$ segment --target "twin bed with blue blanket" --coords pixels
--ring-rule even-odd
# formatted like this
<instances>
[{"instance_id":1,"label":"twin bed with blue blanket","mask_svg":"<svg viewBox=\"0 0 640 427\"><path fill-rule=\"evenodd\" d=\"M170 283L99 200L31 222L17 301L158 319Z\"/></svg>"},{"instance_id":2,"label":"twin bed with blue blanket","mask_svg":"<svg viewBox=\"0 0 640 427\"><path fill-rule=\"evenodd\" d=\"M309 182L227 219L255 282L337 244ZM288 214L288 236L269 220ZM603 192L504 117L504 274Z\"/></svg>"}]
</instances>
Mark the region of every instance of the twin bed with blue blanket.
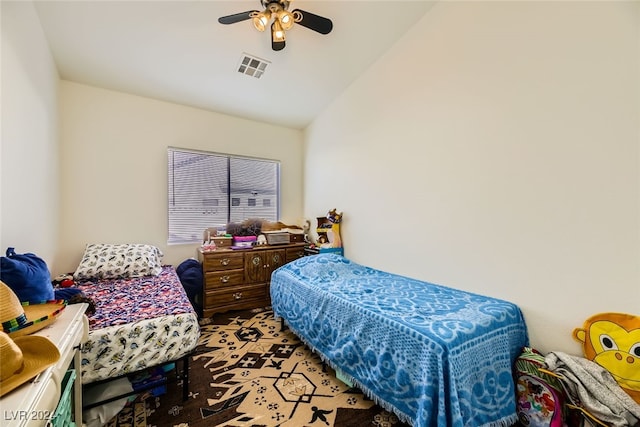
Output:
<instances>
[{"instance_id":1,"label":"twin bed with blue blanket","mask_svg":"<svg viewBox=\"0 0 640 427\"><path fill-rule=\"evenodd\" d=\"M278 268L272 275L270 291L274 315L284 320L291 330L316 352L332 367L337 369L381 406L415 427L438 426L509 426L517 423L516 404L512 367L523 346L528 345L527 329L520 308L509 302L388 273L361 265L337 254L321 254L302 258Z\"/></svg>"}]
</instances>

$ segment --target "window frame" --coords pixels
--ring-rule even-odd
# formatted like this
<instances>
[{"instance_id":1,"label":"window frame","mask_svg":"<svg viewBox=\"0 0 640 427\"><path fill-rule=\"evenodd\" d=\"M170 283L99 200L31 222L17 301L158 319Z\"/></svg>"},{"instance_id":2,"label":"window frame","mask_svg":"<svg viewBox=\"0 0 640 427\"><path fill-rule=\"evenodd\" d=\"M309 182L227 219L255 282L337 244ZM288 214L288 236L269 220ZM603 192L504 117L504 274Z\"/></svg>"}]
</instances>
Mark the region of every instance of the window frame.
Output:
<instances>
[{"instance_id":1,"label":"window frame","mask_svg":"<svg viewBox=\"0 0 640 427\"><path fill-rule=\"evenodd\" d=\"M238 216L238 211L242 211L243 207L242 199L238 197L237 192L232 192L232 164L234 160L241 160L264 162L274 165L275 194L269 198L269 203L265 205L263 197L262 202L256 201L255 206L248 206L248 199L256 199L255 191L249 192L244 208L265 209L274 210L275 218L266 218L272 220L279 221L281 210L281 161L279 160L217 152L169 146L167 152L167 244L171 245L201 243L205 228L225 226L229 223L238 221L230 219ZM212 202L215 198L215 207L226 208L226 223L209 224L190 238L184 237L180 238L176 237L172 238L181 227L172 227L172 219L179 221L171 212L172 202L176 199L171 190L175 193L175 183L170 182L175 179L175 172L172 172L172 157L175 152L223 158L226 162L226 205L216 198L208 197L203 193L201 197L203 204L209 206L205 201ZM195 232L198 225L195 220L192 224ZM256 218L256 215L250 215L242 219ZM240 199L239 205L234 204L236 199Z\"/></svg>"}]
</instances>

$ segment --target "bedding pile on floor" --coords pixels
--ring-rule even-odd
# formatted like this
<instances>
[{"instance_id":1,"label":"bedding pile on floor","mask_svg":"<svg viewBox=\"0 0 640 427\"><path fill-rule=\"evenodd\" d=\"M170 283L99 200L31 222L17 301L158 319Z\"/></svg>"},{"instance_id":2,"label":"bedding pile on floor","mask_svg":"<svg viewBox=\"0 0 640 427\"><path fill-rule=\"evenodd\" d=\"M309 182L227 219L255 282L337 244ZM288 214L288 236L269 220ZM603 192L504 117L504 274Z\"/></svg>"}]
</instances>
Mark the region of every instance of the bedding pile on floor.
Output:
<instances>
[{"instance_id":1,"label":"bedding pile on floor","mask_svg":"<svg viewBox=\"0 0 640 427\"><path fill-rule=\"evenodd\" d=\"M181 400L181 384L169 384L167 393L158 397L150 397L134 406L126 408L107 426L114 427L132 426L229 427L292 427L311 426L356 427L368 426L391 427L407 427L395 417L376 405L359 391L348 386L336 379L335 372L329 368L288 330L281 331L280 322L274 320L270 309L219 314L210 319L210 323L201 326L201 337L194 356L190 363L190 398L186 403ZM145 412L142 418L140 403L144 405Z\"/></svg>"}]
</instances>

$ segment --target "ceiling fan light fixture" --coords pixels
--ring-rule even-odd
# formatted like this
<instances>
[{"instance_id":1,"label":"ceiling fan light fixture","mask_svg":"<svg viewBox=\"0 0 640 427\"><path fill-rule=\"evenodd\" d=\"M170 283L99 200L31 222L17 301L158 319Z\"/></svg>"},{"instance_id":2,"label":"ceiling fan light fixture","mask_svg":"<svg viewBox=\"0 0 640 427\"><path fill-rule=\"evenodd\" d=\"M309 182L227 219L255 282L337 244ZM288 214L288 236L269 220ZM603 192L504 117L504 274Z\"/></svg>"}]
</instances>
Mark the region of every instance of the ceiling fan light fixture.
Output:
<instances>
[{"instance_id":1,"label":"ceiling fan light fixture","mask_svg":"<svg viewBox=\"0 0 640 427\"><path fill-rule=\"evenodd\" d=\"M280 10L277 15L277 19L281 22L282 27L285 31L290 30L293 26L295 22L295 20L294 16L291 12L284 10Z\"/></svg>"},{"instance_id":2,"label":"ceiling fan light fixture","mask_svg":"<svg viewBox=\"0 0 640 427\"><path fill-rule=\"evenodd\" d=\"M225 16L219 17L217 22L227 25L247 20L251 20L255 28L259 31L265 31L271 20L271 46L274 51L279 51L285 48L285 32L289 30L296 24L324 35L329 34L333 28L333 22L329 19L300 9L288 10L292 0L259 0L264 10L261 12L257 10L250 10Z\"/></svg>"},{"instance_id":3,"label":"ceiling fan light fixture","mask_svg":"<svg viewBox=\"0 0 640 427\"><path fill-rule=\"evenodd\" d=\"M255 28L259 31L265 31L271 17L271 13L268 11L264 11L262 12L258 12L253 18L253 24Z\"/></svg>"},{"instance_id":4,"label":"ceiling fan light fixture","mask_svg":"<svg viewBox=\"0 0 640 427\"><path fill-rule=\"evenodd\" d=\"M285 32L279 20L275 19L272 25L272 41L277 42L284 42L285 40Z\"/></svg>"}]
</instances>

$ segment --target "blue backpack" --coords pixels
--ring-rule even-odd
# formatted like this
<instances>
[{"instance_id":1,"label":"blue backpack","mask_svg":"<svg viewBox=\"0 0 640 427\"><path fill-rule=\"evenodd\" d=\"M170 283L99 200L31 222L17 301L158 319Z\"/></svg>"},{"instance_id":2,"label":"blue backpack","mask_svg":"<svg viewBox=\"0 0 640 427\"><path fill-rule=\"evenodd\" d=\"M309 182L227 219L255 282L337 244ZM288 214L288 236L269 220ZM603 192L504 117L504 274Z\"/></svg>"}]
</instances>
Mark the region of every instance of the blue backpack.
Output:
<instances>
[{"instance_id":1,"label":"blue backpack","mask_svg":"<svg viewBox=\"0 0 640 427\"><path fill-rule=\"evenodd\" d=\"M9 247L6 252L6 257L0 257L0 280L10 287L21 302L39 303L55 299L53 287L49 270L44 260L33 253L17 254L13 248Z\"/></svg>"},{"instance_id":2,"label":"blue backpack","mask_svg":"<svg viewBox=\"0 0 640 427\"><path fill-rule=\"evenodd\" d=\"M203 274L202 267L198 261L194 259L188 259L179 264L180 265L176 268L176 272L191 303L199 317L202 317L203 313L203 307L202 298L204 278Z\"/></svg>"}]
</instances>

